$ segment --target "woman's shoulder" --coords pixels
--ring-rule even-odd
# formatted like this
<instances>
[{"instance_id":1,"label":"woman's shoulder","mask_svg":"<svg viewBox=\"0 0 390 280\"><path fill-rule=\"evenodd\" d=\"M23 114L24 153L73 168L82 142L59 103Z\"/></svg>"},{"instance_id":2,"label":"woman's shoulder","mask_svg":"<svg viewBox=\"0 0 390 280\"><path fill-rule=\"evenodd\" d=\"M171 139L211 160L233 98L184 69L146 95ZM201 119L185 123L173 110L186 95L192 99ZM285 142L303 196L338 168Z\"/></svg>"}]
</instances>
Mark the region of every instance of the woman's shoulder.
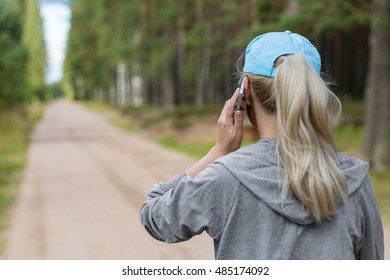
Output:
<instances>
[{"instance_id":1,"label":"woman's shoulder","mask_svg":"<svg viewBox=\"0 0 390 280\"><path fill-rule=\"evenodd\" d=\"M254 143L241 148L232 154L233 155L244 155L249 154L252 156L264 156L274 158L276 159L278 155L277 154L277 138L268 137L267 138L263 138L258 141Z\"/></svg>"},{"instance_id":2,"label":"woman's shoulder","mask_svg":"<svg viewBox=\"0 0 390 280\"><path fill-rule=\"evenodd\" d=\"M356 193L358 189L365 190L368 188L372 188L369 174L369 164L366 162L356 157L347 155L342 153L337 153L337 165L344 175L347 181L348 187L348 191L349 195Z\"/></svg>"},{"instance_id":3,"label":"woman's shoulder","mask_svg":"<svg viewBox=\"0 0 390 280\"><path fill-rule=\"evenodd\" d=\"M229 169L236 167L239 169L245 168L247 169L256 168L264 166L279 166L278 161L278 157L276 147L276 143L277 143L275 138L267 138L259 140L258 142L246 146L239 149L238 150L220 158L215 162L220 163Z\"/></svg>"},{"instance_id":4,"label":"woman's shoulder","mask_svg":"<svg viewBox=\"0 0 390 280\"><path fill-rule=\"evenodd\" d=\"M369 165L367 162L357 157L345 154L341 152L337 152L336 156L338 165L341 170L350 168L355 167L359 167L364 169L368 171Z\"/></svg>"}]
</instances>

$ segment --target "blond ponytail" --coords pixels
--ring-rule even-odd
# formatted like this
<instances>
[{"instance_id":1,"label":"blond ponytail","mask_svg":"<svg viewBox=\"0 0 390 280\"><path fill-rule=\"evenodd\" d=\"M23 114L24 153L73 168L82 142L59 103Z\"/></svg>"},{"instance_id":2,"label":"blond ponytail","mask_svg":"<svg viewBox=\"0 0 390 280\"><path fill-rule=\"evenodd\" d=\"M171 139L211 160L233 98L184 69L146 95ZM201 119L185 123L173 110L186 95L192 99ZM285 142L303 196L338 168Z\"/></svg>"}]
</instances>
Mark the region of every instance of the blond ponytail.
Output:
<instances>
[{"instance_id":1,"label":"blond ponytail","mask_svg":"<svg viewBox=\"0 0 390 280\"><path fill-rule=\"evenodd\" d=\"M327 86L325 82L305 59L301 54L280 57L276 62L277 72L274 78L255 75L248 73L240 73L248 76L255 95L270 114L276 113L278 128L278 153L284 168L284 175L282 191L282 199L285 199L290 189L291 189L317 221L329 218L335 214L338 200L346 198L347 192L346 180L336 163L336 153L331 132L334 121L339 117L341 110L341 104L339 100Z\"/></svg>"},{"instance_id":2,"label":"blond ponytail","mask_svg":"<svg viewBox=\"0 0 390 280\"><path fill-rule=\"evenodd\" d=\"M278 131L278 149L284 168L283 198L287 194L289 186L318 222L335 214L338 199L345 198L347 191L346 181L342 173L336 164L334 145L331 130L333 120L340 114L341 108L340 101L328 88L321 78L299 53L291 56L285 56L279 59L277 73L274 79L273 93L277 109Z\"/></svg>"}]
</instances>

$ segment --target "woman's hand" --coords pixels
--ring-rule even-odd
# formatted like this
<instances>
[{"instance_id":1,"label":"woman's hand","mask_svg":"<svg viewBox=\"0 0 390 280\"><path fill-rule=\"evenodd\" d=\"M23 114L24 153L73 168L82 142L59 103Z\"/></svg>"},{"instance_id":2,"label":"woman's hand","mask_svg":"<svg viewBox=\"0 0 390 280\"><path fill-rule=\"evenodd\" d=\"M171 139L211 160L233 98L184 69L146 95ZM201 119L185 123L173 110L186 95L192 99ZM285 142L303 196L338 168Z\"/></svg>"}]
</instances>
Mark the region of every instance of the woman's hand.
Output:
<instances>
[{"instance_id":1,"label":"woman's hand","mask_svg":"<svg viewBox=\"0 0 390 280\"><path fill-rule=\"evenodd\" d=\"M239 89L237 89L233 95L232 98L227 101L226 102L218 121L218 135L216 144L205 156L192 166L184 172L189 176L193 177L205 168L209 164L215 161L219 157L227 154L236 150L240 148L242 140L243 134L243 116L242 111L238 111L234 112L235 107L238 97ZM244 107L245 109L245 104L243 100Z\"/></svg>"},{"instance_id":2,"label":"woman's hand","mask_svg":"<svg viewBox=\"0 0 390 280\"><path fill-rule=\"evenodd\" d=\"M214 148L216 153L221 155L225 155L236 150L240 148L242 142L243 134L243 111L234 111L238 97L239 91L239 87L233 95L232 98L227 101L226 102L218 121L218 134L216 146Z\"/></svg>"}]
</instances>

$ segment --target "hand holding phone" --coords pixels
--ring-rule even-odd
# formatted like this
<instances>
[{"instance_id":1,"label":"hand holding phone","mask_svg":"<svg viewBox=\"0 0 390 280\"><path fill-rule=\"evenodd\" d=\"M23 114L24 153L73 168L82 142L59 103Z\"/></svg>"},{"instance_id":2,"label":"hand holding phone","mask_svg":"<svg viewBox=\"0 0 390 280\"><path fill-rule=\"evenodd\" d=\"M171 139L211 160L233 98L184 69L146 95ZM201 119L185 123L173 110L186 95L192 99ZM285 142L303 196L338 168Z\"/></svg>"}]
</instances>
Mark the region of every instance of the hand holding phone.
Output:
<instances>
[{"instance_id":1,"label":"hand holding phone","mask_svg":"<svg viewBox=\"0 0 390 280\"><path fill-rule=\"evenodd\" d=\"M236 105L236 107L235 111L239 111L241 107L242 99L244 95L245 84L245 80L244 76L242 76L239 82L240 90L239 88L239 93Z\"/></svg>"}]
</instances>

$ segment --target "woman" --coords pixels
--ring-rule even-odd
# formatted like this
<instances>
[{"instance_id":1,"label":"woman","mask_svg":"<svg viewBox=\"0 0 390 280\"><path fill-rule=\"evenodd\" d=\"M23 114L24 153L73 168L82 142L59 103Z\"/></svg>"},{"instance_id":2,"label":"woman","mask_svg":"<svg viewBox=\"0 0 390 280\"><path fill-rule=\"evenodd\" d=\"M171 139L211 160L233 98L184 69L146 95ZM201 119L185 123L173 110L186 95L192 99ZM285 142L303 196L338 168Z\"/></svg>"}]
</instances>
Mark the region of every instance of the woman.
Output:
<instances>
[{"instance_id":1,"label":"woman","mask_svg":"<svg viewBox=\"0 0 390 280\"><path fill-rule=\"evenodd\" d=\"M360 160L343 155L335 150L331 132L332 123L339 115L341 108L339 100L328 88L320 76L320 55L314 46L303 36L288 31L268 33L257 37L246 47L244 66L242 76L245 81L244 107L250 121L258 130L260 139L257 143L241 149L243 116L240 110L234 111L238 96L238 89L224 107L218 122L218 135L216 144L207 155L191 167L168 182L156 184L151 190L141 209L141 220L148 232L156 239L170 243L184 241L205 231L214 239L216 259L383 259L384 252L382 223L374 192L368 173L368 165Z\"/></svg>"}]
</instances>

